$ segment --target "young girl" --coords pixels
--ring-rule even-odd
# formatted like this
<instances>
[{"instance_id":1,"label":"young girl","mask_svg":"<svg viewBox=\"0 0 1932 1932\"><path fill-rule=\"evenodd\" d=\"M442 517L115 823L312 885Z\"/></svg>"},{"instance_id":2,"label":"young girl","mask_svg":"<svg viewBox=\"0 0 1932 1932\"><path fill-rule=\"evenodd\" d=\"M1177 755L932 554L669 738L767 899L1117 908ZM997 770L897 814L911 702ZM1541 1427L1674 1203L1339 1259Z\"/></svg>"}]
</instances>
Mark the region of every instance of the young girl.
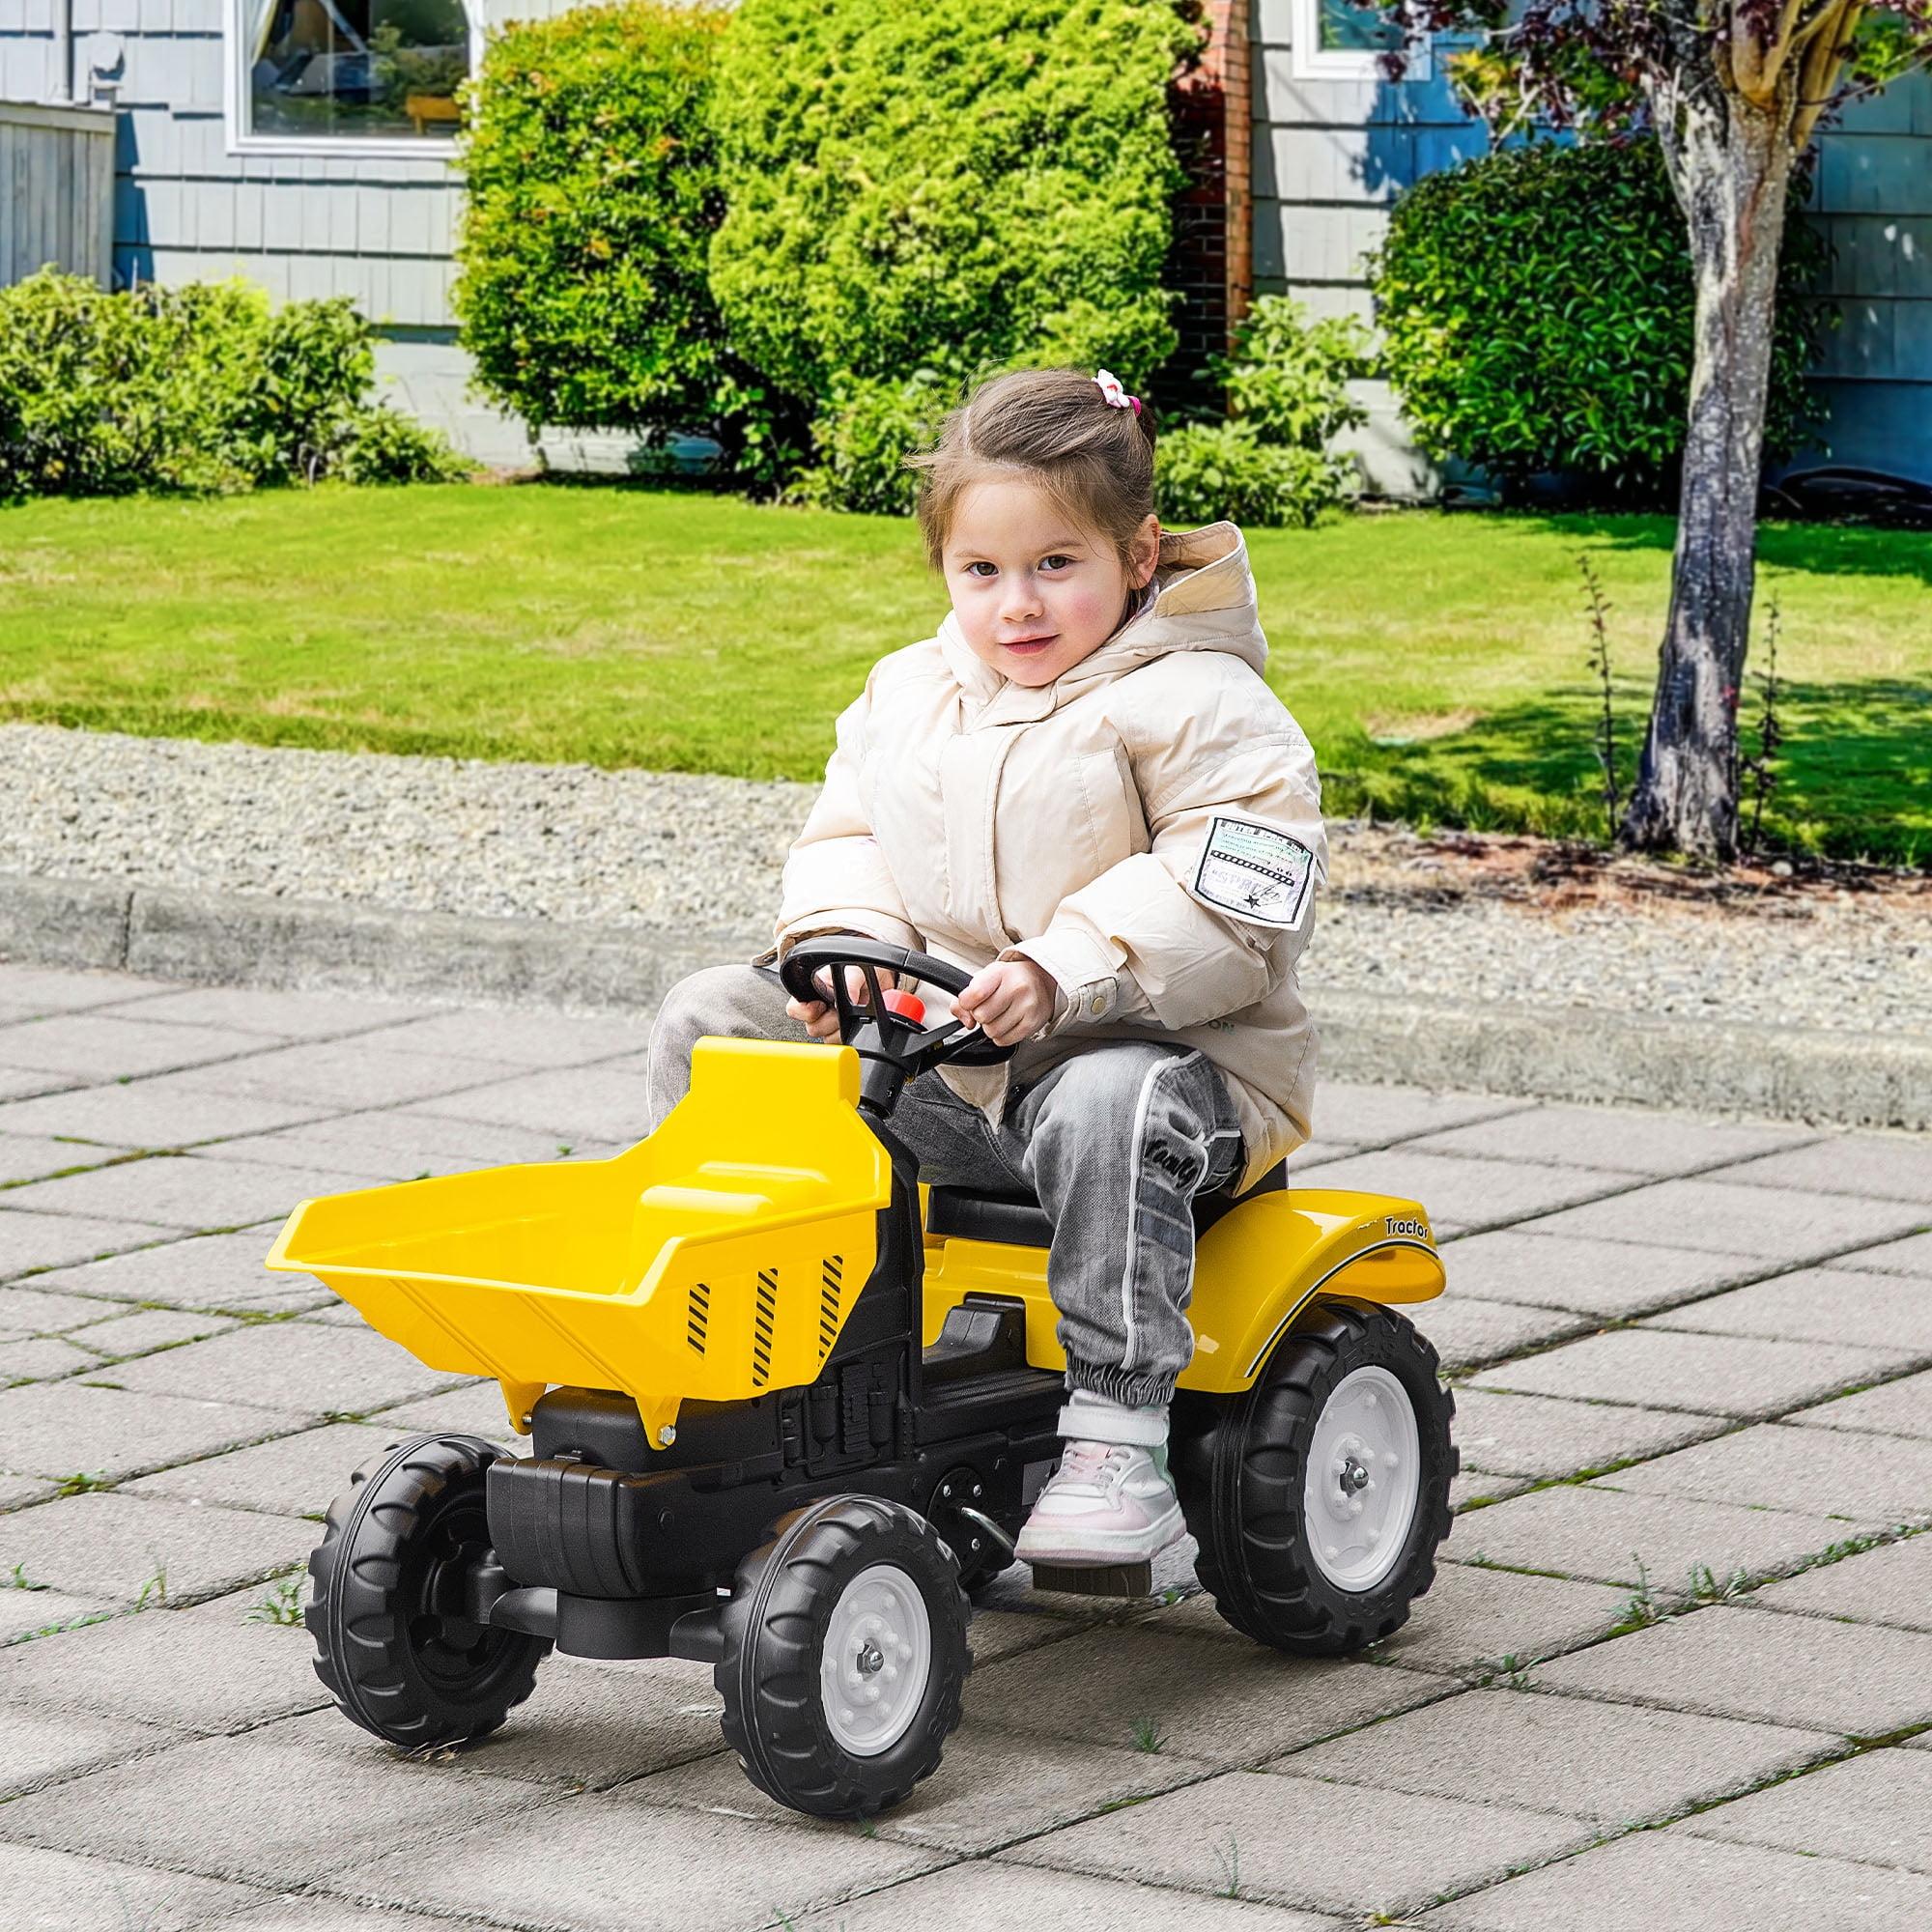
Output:
<instances>
[{"instance_id":1,"label":"young girl","mask_svg":"<svg viewBox=\"0 0 1932 1932\"><path fill-rule=\"evenodd\" d=\"M952 1010L1017 1053L994 1067L945 1066L903 1089L891 1123L928 1181L1035 1194L1055 1227L1047 1272L1067 1364L1063 1460L1025 1524L1017 1553L1032 1563L1095 1566L1147 1559L1185 1533L1166 1461L1167 1405L1192 1355L1193 1195L1247 1189L1308 1135L1314 1038L1294 977L1326 853L1309 742L1261 675L1266 654L1242 536L1232 524L1163 533L1152 509L1153 432L1150 412L1111 377L1063 368L1011 372L984 383L946 419L934 448L906 460L923 472L918 513L926 554L952 600L936 637L886 655L839 720L823 788L787 857L774 944L753 962L694 973L668 995L652 1036L652 1128L687 1090L692 1046L700 1035L836 1040L839 1022L830 1001L791 1001L771 963L801 937L837 930L923 950L975 972Z\"/></svg>"}]
</instances>

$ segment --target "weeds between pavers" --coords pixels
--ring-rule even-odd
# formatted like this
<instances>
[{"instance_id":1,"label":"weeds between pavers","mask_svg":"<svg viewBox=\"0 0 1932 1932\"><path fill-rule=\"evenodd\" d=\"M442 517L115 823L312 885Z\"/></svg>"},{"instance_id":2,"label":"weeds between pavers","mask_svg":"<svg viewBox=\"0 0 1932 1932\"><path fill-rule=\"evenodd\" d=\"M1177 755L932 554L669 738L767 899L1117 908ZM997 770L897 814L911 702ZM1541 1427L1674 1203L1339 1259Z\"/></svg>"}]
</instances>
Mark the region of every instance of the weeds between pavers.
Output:
<instances>
[{"instance_id":1,"label":"weeds between pavers","mask_svg":"<svg viewBox=\"0 0 1932 1932\"><path fill-rule=\"evenodd\" d=\"M1149 1753L1157 1753L1164 1747L1167 1738L1158 1732L1155 1721L1151 1716L1133 1719L1130 1727L1130 1736L1134 1748Z\"/></svg>"},{"instance_id":2,"label":"weeds between pavers","mask_svg":"<svg viewBox=\"0 0 1932 1932\"><path fill-rule=\"evenodd\" d=\"M303 1609L301 1602L301 1576L298 1574L285 1577L272 1586L269 1595L263 1598L248 1613L246 1620L285 1626L297 1626L303 1622Z\"/></svg>"},{"instance_id":3,"label":"weeds between pavers","mask_svg":"<svg viewBox=\"0 0 1932 1932\"><path fill-rule=\"evenodd\" d=\"M1226 1882L1218 1894L1233 1899L1239 1895L1238 1862L1238 1841L1232 1833L1227 1839L1227 1850L1225 1854L1219 1845L1210 1847Z\"/></svg>"}]
</instances>

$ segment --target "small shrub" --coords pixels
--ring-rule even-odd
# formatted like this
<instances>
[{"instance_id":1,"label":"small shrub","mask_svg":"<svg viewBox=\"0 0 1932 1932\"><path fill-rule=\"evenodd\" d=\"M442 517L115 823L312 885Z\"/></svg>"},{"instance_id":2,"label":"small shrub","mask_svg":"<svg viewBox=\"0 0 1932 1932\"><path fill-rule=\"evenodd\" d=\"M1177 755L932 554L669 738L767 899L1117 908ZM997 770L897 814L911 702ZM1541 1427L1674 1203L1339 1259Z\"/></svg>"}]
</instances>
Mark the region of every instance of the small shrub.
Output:
<instances>
[{"instance_id":1,"label":"small shrub","mask_svg":"<svg viewBox=\"0 0 1932 1932\"><path fill-rule=\"evenodd\" d=\"M1176 295L1160 284L1172 233L1171 200L1184 179L1170 141L1165 96L1174 71L1201 43L1196 0L741 0L722 45L710 108L726 213L710 244L710 285L730 341L769 389L818 421L814 500L844 502L847 483L869 507L885 483L871 450L904 402L894 387L926 367L954 383L1018 364L1107 365L1133 389L1173 352Z\"/></svg>"},{"instance_id":2,"label":"small shrub","mask_svg":"<svg viewBox=\"0 0 1932 1932\"><path fill-rule=\"evenodd\" d=\"M473 467L454 449L446 438L384 405L363 408L350 420L333 457L332 473L354 486L466 481Z\"/></svg>"},{"instance_id":3,"label":"small shrub","mask_svg":"<svg viewBox=\"0 0 1932 1932\"><path fill-rule=\"evenodd\" d=\"M461 146L467 191L453 299L480 389L531 426L665 428L703 414L728 367L707 281L707 250L722 211L706 112L717 48L730 14L720 9L626 0L579 8L548 20L514 22L491 39L477 82L467 91L469 125Z\"/></svg>"},{"instance_id":4,"label":"small shrub","mask_svg":"<svg viewBox=\"0 0 1932 1932\"><path fill-rule=\"evenodd\" d=\"M1248 424L1264 441L1320 451L1343 429L1360 426L1368 413L1349 393L1348 383L1372 373L1373 361L1370 334L1355 318L1342 315L1311 324L1304 304L1282 296L1264 295L1257 298L1236 329L1231 352L1207 357L1208 373L1225 389L1228 415Z\"/></svg>"},{"instance_id":5,"label":"small shrub","mask_svg":"<svg viewBox=\"0 0 1932 1932\"><path fill-rule=\"evenodd\" d=\"M1264 442L1248 422L1236 420L1219 424L1192 423L1157 440L1155 494L1161 521L1173 527L1187 527L1226 518L1245 526L1311 526L1352 495L1358 473L1350 461L1322 451Z\"/></svg>"},{"instance_id":6,"label":"small shrub","mask_svg":"<svg viewBox=\"0 0 1932 1932\"><path fill-rule=\"evenodd\" d=\"M1383 245L1368 261L1387 371L1422 450L1438 460L1459 456L1511 482L1557 469L1596 480L1597 495L1636 503L1668 502L1685 435L1693 345L1694 288L1684 225L1653 139L1626 145L1532 145L1502 150L1422 180L1397 202ZM1803 377L1820 341L1822 311L1804 297L1825 261L1825 244L1799 215L1804 186L1796 181L1782 255L1764 443L1768 455L1786 455L1804 440L1811 408Z\"/></svg>"},{"instance_id":7,"label":"small shrub","mask_svg":"<svg viewBox=\"0 0 1932 1932\"><path fill-rule=\"evenodd\" d=\"M909 515L915 504L919 476L902 463L907 450L929 441L953 396L951 388L932 368L922 368L904 381L838 383L811 430L819 463L801 473L784 494L789 500L846 510Z\"/></svg>"}]
</instances>

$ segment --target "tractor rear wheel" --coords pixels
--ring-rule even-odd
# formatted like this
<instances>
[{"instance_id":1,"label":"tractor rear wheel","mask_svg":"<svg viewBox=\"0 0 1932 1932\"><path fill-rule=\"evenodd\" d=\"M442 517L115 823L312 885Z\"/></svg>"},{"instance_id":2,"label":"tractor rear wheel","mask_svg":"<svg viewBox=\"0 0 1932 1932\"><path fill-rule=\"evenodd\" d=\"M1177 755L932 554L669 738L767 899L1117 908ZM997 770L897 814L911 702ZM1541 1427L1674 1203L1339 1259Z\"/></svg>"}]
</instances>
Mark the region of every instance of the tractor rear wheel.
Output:
<instances>
[{"instance_id":1,"label":"tractor rear wheel","mask_svg":"<svg viewBox=\"0 0 1932 1932\"><path fill-rule=\"evenodd\" d=\"M1406 1318L1380 1306L1324 1300L1280 1340L1250 1389L1233 1397L1178 1394L1172 1412L1170 1458L1187 1522L1200 1547L1196 1573L1225 1620L1256 1640L1297 1655L1339 1655L1358 1650L1395 1632L1434 1580L1435 1551L1450 1530L1449 1486L1460 1460L1450 1438L1455 1398L1438 1383L1436 1352Z\"/></svg>"}]
</instances>

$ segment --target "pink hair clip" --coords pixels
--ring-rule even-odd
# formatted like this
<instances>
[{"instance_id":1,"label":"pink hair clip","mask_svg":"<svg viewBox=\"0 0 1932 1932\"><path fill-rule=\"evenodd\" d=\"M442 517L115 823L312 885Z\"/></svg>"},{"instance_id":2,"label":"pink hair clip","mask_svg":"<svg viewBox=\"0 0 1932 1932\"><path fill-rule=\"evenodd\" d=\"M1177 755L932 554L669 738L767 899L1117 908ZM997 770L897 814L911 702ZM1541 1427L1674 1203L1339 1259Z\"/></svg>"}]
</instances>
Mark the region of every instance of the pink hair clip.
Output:
<instances>
[{"instance_id":1,"label":"pink hair clip","mask_svg":"<svg viewBox=\"0 0 1932 1932\"><path fill-rule=\"evenodd\" d=\"M1102 368L1094 379L1107 404L1113 407L1131 407L1138 417L1143 407L1140 398L1127 394L1116 377Z\"/></svg>"}]
</instances>

